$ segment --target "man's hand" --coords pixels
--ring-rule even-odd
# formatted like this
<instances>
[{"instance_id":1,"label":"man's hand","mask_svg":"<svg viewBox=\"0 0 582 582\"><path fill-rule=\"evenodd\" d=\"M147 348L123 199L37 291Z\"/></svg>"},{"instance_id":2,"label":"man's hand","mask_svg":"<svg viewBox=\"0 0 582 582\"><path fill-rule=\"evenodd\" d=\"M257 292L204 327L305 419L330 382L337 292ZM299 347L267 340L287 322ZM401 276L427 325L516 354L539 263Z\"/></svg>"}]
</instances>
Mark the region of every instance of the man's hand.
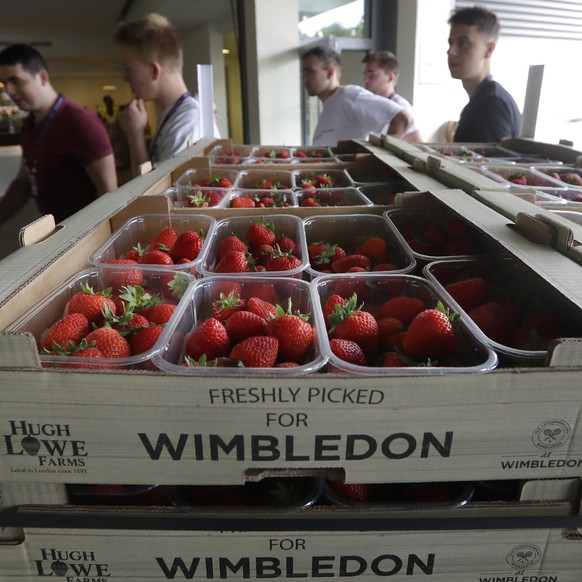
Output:
<instances>
[{"instance_id":1,"label":"man's hand","mask_svg":"<svg viewBox=\"0 0 582 582\"><path fill-rule=\"evenodd\" d=\"M408 130L412 126L413 120L409 110L407 109L401 109L394 117L390 123L387 133L396 137L401 138Z\"/></svg>"},{"instance_id":2,"label":"man's hand","mask_svg":"<svg viewBox=\"0 0 582 582\"><path fill-rule=\"evenodd\" d=\"M147 124L147 112L142 99L134 99L119 113L119 123L123 130L129 135L140 133L142 136Z\"/></svg>"}]
</instances>

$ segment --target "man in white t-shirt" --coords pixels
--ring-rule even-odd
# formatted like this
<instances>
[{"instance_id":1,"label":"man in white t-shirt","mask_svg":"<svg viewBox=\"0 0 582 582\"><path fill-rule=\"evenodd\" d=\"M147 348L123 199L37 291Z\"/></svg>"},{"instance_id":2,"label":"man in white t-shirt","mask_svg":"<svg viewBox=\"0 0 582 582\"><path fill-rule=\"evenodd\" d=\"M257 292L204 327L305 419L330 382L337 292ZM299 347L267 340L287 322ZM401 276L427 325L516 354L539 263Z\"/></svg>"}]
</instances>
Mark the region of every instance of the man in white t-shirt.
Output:
<instances>
[{"instance_id":1,"label":"man in white t-shirt","mask_svg":"<svg viewBox=\"0 0 582 582\"><path fill-rule=\"evenodd\" d=\"M135 97L119 115L119 123L127 135L132 171L135 176L141 164L149 160L155 166L158 162L168 159L188 147L190 141L195 142L202 138L199 117L199 103L189 92L182 75L183 61L183 52L177 32L167 18L158 14L150 14L132 22L119 24L113 39L120 47L125 80L129 83ZM145 138L145 130L148 121L144 101L154 101L162 111L159 123L148 150ZM213 129L215 137L220 137L216 124Z\"/></svg>"},{"instance_id":2,"label":"man in white t-shirt","mask_svg":"<svg viewBox=\"0 0 582 582\"><path fill-rule=\"evenodd\" d=\"M364 75L364 87L371 92L394 101L403 107L413 110L411 104L403 97L396 92L395 88L398 81L399 73L399 64L395 55L389 51L369 51L362 61L365 65ZM414 121L407 133L402 138L410 142L423 142L422 137Z\"/></svg>"},{"instance_id":3,"label":"man in white t-shirt","mask_svg":"<svg viewBox=\"0 0 582 582\"><path fill-rule=\"evenodd\" d=\"M353 139L367 139L370 133L385 133L399 137L406 134L413 121L409 110L397 104L393 101L374 94L357 85L340 85L341 59L337 52L327 47L315 47L305 52L302 58L303 81L309 96L318 96L324 105L313 135L312 144L323 146L336 146L338 141Z\"/></svg>"}]
</instances>

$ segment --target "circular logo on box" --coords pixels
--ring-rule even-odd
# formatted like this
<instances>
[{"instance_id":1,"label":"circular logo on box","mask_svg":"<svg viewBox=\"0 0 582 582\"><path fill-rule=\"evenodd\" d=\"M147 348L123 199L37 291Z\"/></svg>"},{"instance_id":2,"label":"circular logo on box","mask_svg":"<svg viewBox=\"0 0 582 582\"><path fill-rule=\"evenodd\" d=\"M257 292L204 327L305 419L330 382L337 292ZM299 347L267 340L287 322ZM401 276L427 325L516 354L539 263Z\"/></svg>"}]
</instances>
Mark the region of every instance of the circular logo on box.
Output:
<instances>
[{"instance_id":1,"label":"circular logo on box","mask_svg":"<svg viewBox=\"0 0 582 582\"><path fill-rule=\"evenodd\" d=\"M544 450L552 450L558 448L568 441L571 434L571 427L567 422L557 419L549 420L537 426L532 435L533 444L538 448Z\"/></svg>"},{"instance_id":2,"label":"circular logo on box","mask_svg":"<svg viewBox=\"0 0 582 582\"><path fill-rule=\"evenodd\" d=\"M513 548L508 554L506 560L509 565L513 568L520 570L528 568L536 564L541 558L542 553L539 547L534 545L520 545Z\"/></svg>"}]
</instances>

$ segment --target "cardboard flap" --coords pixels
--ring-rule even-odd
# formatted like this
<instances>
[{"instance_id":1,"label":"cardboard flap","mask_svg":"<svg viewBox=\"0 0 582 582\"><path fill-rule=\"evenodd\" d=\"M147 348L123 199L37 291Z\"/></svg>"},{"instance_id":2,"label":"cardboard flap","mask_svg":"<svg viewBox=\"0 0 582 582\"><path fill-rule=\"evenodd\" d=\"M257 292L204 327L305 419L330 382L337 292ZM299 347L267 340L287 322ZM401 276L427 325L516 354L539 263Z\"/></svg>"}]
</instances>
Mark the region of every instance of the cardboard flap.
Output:
<instances>
[{"instance_id":1,"label":"cardboard flap","mask_svg":"<svg viewBox=\"0 0 582 582\"><path fill-rule=\"evenodd\" d=\"M572 247L574 240L574 235L572 229L568 227L564 224L546 215L536 214L535 218L548 225L548 227L553 231L554 245L560 252L565 252Z\"/></svg>"},{"instance_id":2,"label":"cardboard flap","mask_svg":"<svg viewBox=\"0 0 582 582\"><path fill-rule=\"evenodd\" d=\"M582 338L561 338L549 345L548 352L549 367L572 366L578 366L582 365Z\"/></svg>"},{"instance_id":3,"label":"cardboard flap","mask_svg":"<svg viewBox=\"0 0 582 582\"><path fill-rule=\"evenodd\" d=\"M138 166L138 175L143 175L148 173L152 171L153 167L151 161L146 161Z\"/></svg>"},{"instance_id":4,"label":"cardboard flap","mask_svg":"<svg viewBox=\"0 0 582 582\"><path fill-rule=\"evenodd\" d=\"M553 501L560 500L569 501L575 508L579 504L581 491L581 482L579 478L573 478L569 479L538 479L525 482L522 488L520 497L520 501Z\"/></svg>"},{"instance_id":5,"label":"cardboard flap","mask_svg":"<svg viewBox=\"0 0 582 582\"><path fill-rule=\"evenodd\" d=\"M542 221L526 213L518 213L513 228L523 236L532 242L548 246L552 246L554 239L552 229Z\"/></svg>"},{"instance_id":6,"label":"cardboard flap","mask_svg":"<svg viewBox=\"0 0 582 582\"><path fill-rule=\"evenodd\" d=\"M0 335L0 368L38 368L42 367L38 356L37 343L31 333L1 332Z\"/></svg>"},{"instance_id":7,"label":"cardboard flap","mask_svg":"<svg viewBox=\"0 0 582 582\"><path fill-rule=\"evenodd\" d=\"M19 233L19 242L21 247L32 245L47 239L50 236L57 231L53 214L47 214L22 228Z\"/></svg>"}]
</instances>

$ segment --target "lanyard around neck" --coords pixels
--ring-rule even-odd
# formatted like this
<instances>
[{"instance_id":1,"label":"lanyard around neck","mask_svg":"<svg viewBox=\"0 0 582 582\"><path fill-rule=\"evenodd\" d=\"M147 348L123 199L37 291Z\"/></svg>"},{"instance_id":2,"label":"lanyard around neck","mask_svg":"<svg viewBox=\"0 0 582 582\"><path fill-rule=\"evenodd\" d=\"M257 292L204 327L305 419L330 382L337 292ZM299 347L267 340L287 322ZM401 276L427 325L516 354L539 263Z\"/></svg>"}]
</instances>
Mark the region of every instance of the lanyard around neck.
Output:
<instances>
[{"instance_id":1,"label":"lanyard around neck","mask_svg":"<svg viewBox=\"0 0 582 582\"><path fill-rule=\"evenodd\" d=\"M187 98L191 96L190 91L185 91L175 102L170 109L166 114L162 120L157 130L156 134L152 143L150 147L150 157L153 157L157 150L157 143L159 139L161 133L163 129L169 120L175 113L180 106Z\"/></svg>"},{"instance_id":2,"label":"lanyard around neck","mask_svg":"<svg viewBox=\"0 0 582 582\"><path fill-rule=\"evenodd\" d=\"M57 99L43 123L40 133L36 141L32 158L30 162L30 167L33 172L36 170L37 157L40 150L40 147L49 127L56 117L58 111L64 102L65 98L63 94L59 94Z\"/></svg>"}]
</instances>

